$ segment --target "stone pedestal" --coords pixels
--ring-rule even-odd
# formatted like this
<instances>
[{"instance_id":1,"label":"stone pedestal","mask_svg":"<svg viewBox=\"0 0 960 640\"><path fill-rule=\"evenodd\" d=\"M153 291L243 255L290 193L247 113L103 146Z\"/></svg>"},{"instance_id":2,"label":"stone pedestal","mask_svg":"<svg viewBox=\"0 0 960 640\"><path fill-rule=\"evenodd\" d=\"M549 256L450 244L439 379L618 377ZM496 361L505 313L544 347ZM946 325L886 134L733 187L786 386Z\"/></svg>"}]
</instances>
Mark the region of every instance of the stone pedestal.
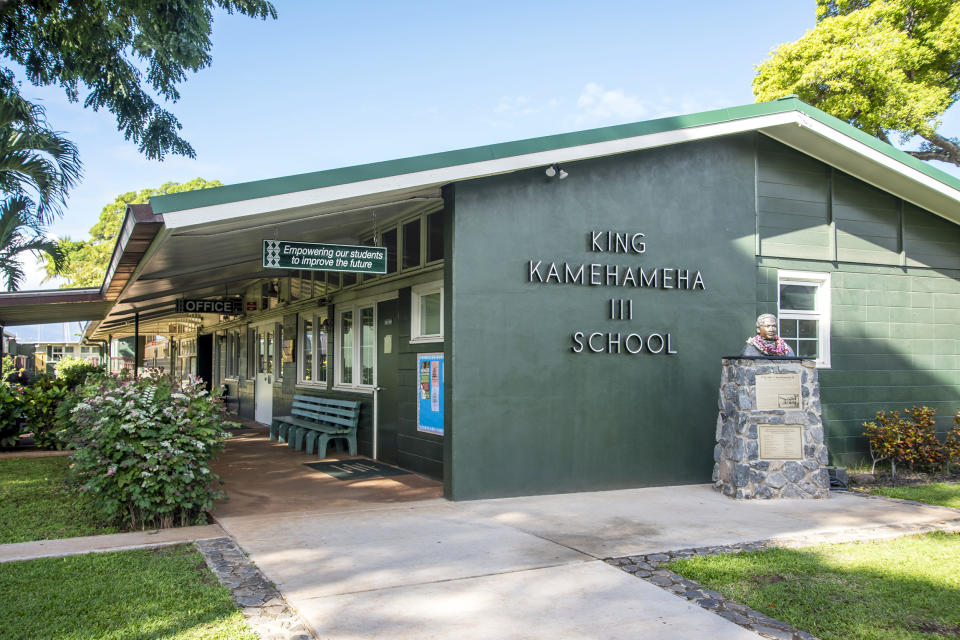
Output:
<instances>
[{"instance_id":1,"label":"stone pedestal","mask_svg":"<svg viewBox=\"0 0 960 640\"><path fill-rule=\"evenodd\" d=\"M741 499L798 498L829 498L828 453L824 441L817 371L814 360L731 357L722 359L723 370L719 398L719 413L716 429L715 463L713 475L714 487L728 496Z\"/></svg>"}]
</instances>

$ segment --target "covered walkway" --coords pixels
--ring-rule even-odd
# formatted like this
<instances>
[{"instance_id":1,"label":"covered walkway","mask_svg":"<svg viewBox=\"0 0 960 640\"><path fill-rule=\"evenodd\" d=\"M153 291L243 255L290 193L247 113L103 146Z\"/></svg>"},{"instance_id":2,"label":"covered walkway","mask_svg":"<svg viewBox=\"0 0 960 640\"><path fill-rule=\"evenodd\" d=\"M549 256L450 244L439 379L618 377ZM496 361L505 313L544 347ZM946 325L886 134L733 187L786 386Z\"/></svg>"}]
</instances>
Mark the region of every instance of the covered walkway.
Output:
<instances>
[{"instance_id":1,"label":"covered walkway","mask_svg":"<svg viewBox=\"0 0 960 640\"><path fill-rule=\"evenodd\" d=\"M316 455L307 455L284 444L269 440L268 428L251 421L241 419L242 429L236 430L213 466L213 470L223 479L228 498L217 502L214 511L215 519L243 516L259 516L297 512L326 512L364 510L380 506L442 499L442 483L408 472L396 476L364 479L341 480L306 465L318 461ZM352 459L344 453L335 453L331 445L328 461L337 458L347 461ZM366 458L353 458L362 462Z\"/></svg>"}]
</instances>

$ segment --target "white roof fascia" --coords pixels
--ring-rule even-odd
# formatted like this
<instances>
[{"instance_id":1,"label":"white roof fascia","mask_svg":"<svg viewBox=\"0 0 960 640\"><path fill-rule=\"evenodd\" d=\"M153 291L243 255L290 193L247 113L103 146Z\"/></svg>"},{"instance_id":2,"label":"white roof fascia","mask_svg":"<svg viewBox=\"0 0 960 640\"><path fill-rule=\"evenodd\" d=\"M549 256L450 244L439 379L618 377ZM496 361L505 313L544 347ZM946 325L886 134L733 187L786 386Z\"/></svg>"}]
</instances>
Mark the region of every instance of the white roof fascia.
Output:
<instances>
[{"instance_id":1,"label":"white roof fascia","mask_svg":"<svg viewBox=\"0 0 960 640\"><path fill-rule=\"evenodd\" d=\"M279 211L392 191L428 187L562 162L569 162L728 135L796 122L800 113L792 111L662 132L491 160L320 188L294 192L179 211L164 213L164 221L167 229L180 229L245 217L274 213Z\"/></svg>"}]
</instances>

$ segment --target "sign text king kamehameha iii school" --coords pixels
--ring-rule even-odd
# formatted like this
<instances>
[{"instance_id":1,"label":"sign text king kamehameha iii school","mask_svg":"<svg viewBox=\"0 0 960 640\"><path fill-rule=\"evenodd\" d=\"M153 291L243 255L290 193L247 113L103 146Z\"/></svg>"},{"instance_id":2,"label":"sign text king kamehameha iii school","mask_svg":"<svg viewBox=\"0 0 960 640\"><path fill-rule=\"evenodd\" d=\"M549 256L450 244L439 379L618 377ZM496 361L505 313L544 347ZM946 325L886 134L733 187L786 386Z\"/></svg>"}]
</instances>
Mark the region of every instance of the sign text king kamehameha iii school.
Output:
<instances>
[{"instance_id":1,"label":"sign text king kamehameha iii school","mask_svg":"<svg viewBox=\"0 0 960 640\"><path fill-rule=\"evenodd\" d=\"M378 274L385 274L387 270L387 249L383 247L340 245L272 240L263 240L263 268L287 268L291 269Z\"/></svg>"},{"instance_id":2,"label":"sign text king kamehameha iii school","mask_svg":"<svg viewBox=\"0 0 960 640\"><path fill-rule=\"evenodd\" d=\"M547 284L616 287L622 291L642 289L669 289L692 292L705 291L705 282L699 269L673 267L587 263L547 262L543 260L529 260L528 265L528 282ZM606 353L636 355L643 353L673 355L677 353L672 335L667 332L659 333L577 331L572 334L571 350L575 353ZM588 247L590 252L620 254L646 254L645 233L623 233L608 231L591 231L588 235ZM633 299L616 297L608 300L609 320L633 321Z\"/></svg>"}]
</instances>

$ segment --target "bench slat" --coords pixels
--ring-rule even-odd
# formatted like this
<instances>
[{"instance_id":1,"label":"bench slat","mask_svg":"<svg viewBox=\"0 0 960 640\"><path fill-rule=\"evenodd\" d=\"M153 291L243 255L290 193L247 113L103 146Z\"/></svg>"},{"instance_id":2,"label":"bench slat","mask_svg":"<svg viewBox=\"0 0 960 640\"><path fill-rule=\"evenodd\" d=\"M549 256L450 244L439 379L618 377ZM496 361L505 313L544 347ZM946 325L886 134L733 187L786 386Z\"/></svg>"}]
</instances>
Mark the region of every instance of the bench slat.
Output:
<instances>
[{"instance_id":1,"label":"bench slat","mask_svg":"<svg viewBox=\"0 0 960 640\"><path fill-rule=\"evenodd\" d=\"M316 396L314 396L299 394L294 395L294 400L306 402L314 402L319 404L323 404L341 407L358 408L360 407L361 401L345 400L330 398L323 398Z\"/></svg>"},{"instance_id":2,"label":"bench slat","mask_svg":"<svg viewBox=\"0 0 960 640\"><path fill-rule=\"evenodd\" d=\"M305 403L297 401L293 401L292 406L300 409L314 411L325 414L337 415L347 417L352 417L359 414L359 408L354 409L350 409L335 407L322 406L311 403Z\"/></svg>"},{"instance_id":3,"label":"bench slat","mask_svg":"<svg viewBox=\"0 0 960 640\"><path fill-rule=\"evenodd\" d=\"M351 419L343 418L336 416L329 416L310 411L306 411L295 408L290 412L297 416L308 418L320 423L329 423L346 426L347 427L356 427L358 422L357 418Z\"/></svg>"}]
</instances>

